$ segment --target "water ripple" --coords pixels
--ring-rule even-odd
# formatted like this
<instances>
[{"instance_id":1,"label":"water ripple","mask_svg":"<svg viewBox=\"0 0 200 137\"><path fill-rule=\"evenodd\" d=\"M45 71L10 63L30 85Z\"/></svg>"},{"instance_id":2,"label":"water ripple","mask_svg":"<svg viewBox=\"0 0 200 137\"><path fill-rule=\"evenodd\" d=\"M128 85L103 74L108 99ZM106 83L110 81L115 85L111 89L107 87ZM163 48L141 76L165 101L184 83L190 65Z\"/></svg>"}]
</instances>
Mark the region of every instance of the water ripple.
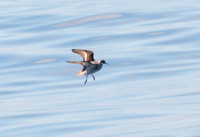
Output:
<instances>
[{"instance_id":1,"label":"water ripple","mask_svg":"<svg viewBox=\"0 0 200 137\"><path fill-rule=\"evenodd\" d=\"M1 1L2 9L0 20L1 35L0 66L0 107L1 111L0 116L0 135L6 137L21 136L92 136L96 137L105 136L113 137L120 136L198 136L200 115L199 106L200 60L199 35L200 26L198 1L154 1L130 1L122 2L118 0L114 3L109 1L80 1L72 2L54 1L42 2L37 0L32 3L25 1ZM89 77L88 83L84 86L85 77L76 77L76 74L83 66L67 64L65 60L81 60L81 57L71 52L73 48L89 49L94 51L96 60L104 59L111 65L105 66L100 72L95 73L96 81Z\"/></svg>"}]
</instances>

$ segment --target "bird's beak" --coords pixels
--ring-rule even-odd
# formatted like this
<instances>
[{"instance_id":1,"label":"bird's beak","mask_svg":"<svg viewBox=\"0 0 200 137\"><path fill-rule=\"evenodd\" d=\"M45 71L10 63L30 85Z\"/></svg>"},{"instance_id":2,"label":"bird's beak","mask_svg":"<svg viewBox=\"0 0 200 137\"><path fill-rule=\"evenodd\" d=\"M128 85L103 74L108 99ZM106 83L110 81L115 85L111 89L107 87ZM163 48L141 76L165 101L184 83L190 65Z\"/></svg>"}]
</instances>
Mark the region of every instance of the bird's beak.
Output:
<instances>
[{"instance_id":1,"label":"bird's beak","mask_svg":"<svg viewBox=\"0 0 200 137\"><path fill-rule=\"evenodd\" d=\"M106 63L104 64L111 65L107 63Z\"/></svg>"}]
</instances>

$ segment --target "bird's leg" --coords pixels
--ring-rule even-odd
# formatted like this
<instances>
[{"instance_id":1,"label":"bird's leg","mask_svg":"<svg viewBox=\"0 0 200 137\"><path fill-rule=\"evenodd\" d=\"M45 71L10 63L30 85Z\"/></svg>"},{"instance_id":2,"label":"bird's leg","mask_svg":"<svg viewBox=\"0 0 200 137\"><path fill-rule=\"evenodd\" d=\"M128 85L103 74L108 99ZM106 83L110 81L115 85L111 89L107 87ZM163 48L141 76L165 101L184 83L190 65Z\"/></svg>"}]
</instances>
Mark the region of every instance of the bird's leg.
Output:
<instances>
[{"instance_id":1,"label":"bird's leg","mask_svg":"<svg viewBox=\"0 0 200 137\"><path fill-rule=\"evenodd\" d=\"M87 83L88 75L86 75L86 79L84 83L85 85Z\"/></svg>"},{"instance_id":2,"label":"bird's leg","mask_svg":"<svg viewBox=\"0 0 200 137\"><path fill-rule=\"evenodd\" d=\"M95 80L95 79L94 75L91 74L94 80Z\"/></svg>"}]
</instances>

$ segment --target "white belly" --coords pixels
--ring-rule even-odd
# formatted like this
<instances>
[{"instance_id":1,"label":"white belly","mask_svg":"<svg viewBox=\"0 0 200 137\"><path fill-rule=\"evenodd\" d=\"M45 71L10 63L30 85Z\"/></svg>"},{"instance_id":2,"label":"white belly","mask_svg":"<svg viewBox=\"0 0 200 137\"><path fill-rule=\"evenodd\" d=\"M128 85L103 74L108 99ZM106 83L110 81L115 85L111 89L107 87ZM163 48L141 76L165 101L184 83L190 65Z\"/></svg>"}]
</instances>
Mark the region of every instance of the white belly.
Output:
<instances>
[{"instance_id":1,"label":"white belly","mask_svg":"<svg viewBox=\"0 0 200 137\"><path fill-rule=\"evenodd\" d=\"M77 73L77 76L81 76L93 74L100 70L102 67L102 65L101 64L97 65L98 64L89 64L85 67L87 68L83 71L79 71L81 72Z\"/></svg>"}]
</instances>

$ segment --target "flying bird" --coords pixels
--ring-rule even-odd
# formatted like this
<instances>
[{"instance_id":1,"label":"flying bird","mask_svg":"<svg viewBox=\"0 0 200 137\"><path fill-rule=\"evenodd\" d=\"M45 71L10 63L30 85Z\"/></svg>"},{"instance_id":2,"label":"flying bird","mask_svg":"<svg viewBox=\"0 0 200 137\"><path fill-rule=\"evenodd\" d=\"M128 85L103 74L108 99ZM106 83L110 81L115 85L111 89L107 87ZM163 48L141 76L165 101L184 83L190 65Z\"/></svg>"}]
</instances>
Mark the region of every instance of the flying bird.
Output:
<instances>
[{"instance_id":1,"label":"flying bird","mask_svg":"<svg viewBox=\"0 0 200 137\"><path fill-rule=\"evenodd\" d=\"M77 73L77 76L86 76L86 79L84 83L85 85L87 82L89 74L90 75L92 76L95 81L95 78L93 74L100 70L102 68L103 64L109 64L104 61L106 60L100 60L96 62L94 59L94 54L93 52L89 50L79 49L72 49L72 53L73 52L80 55L83 59L83 61L66 61L69 63L81 64L83 66L82 70L79 70L81 71Z\"/></svg>"}]
</instances>

